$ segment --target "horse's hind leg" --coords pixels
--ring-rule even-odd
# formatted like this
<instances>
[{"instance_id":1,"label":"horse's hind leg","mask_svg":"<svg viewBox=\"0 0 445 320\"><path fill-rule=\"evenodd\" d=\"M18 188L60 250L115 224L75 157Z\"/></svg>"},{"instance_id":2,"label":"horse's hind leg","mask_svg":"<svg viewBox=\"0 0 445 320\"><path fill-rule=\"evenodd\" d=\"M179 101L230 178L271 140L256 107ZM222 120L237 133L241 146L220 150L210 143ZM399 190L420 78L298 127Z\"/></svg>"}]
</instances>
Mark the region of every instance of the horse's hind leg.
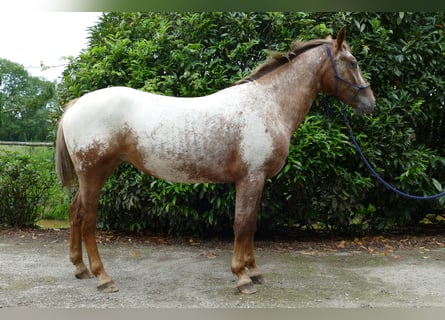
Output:
<instances>
[{"instance_id":1,"label":"horse's hind leg","mask_svg":"<svg viewBox=\"0 0 445 320\"><path fill-rule=\"evenodd\" d=\"M90 270L98 280L97 288L102 291L107 292L115 292L119 290L109 275L105 271L103 264L100 257L96 241L96 218L101 188L108 175L102 174L98 174L100 169L97 170L90 170L89 174L81 177L79 177L79 189L82 209L84 213L81 226L82 237L86 248L89 260Z\"/></svg>"},{"instance_id":2,"label":"horse's hind leg","mask_svg":"<svg viewBox=\"0 0 445 320\"><path fill-rule=\"evenodd\" d=\"M71 204L70 211L70 221L71 225L70 242L70 258L76 269L75 273L76 277L81 279L91 277L90 273L86 267L82 259L82 240L83 240L87 251L89 262L90 270L98 280L98 289L107 292L114 292L119 290L111 278L105 271L101 260L99 254L96 242L96 218L101 188L110 174L116 169L120 162L118 159L112 161L110 156L107 158L103 158L92 166L82 169L84 170L77 169L76 172L79 182L79 189Z\"/></svg>"},{"instance_id":3,"label":"horse's hind leg","mask_svg":"<svg viewBox=\"0 0 445 320\"><path fill-rule=\"evenodd\" d=\"M80 194L78 191L72 201L70 208L70 261L74 264L75 268L75 277L79 279L87 279L93 277L85 265L82 256L82 240L81 225L82 219L80 218L86 214L83 212L81 204Z\"/></svg>"}]
</instances>

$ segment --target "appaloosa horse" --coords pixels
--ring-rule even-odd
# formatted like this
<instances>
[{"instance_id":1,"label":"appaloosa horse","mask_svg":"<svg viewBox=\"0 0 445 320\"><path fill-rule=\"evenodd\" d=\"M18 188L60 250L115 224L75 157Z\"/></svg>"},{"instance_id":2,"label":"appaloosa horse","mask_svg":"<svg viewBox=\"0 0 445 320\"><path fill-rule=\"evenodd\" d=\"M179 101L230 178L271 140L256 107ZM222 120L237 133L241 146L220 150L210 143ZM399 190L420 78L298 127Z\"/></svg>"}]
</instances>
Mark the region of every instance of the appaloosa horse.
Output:
<instances>
[{"instance_id":1,"label":"appaloosa horse","mask_svg":"<svg viewBox=\"0 0 445 320\"><path fill-rule=\"evenodd\" d=\"M72 101L60 121L57 135L56 158L57 173L63 185L70 188L77 175L78 189L70 208L70 258L76 269L75 276L80 279L90 278L91 274L82 260L82 238L87 251L91 270L98 280L98 288L106 292L113 292L119 289L106 272L100 258L96 242L96 216L101 188L106 180L123 160L130 163L147 174L174 182L193 183L236 183L236 205L234 227L234 245L231 270L238 278L237 287L243 293L252 293L256 291L253 283L264 283L264 278L256 264L254 256L254 235L256 228L257 213L265 180L277 174L283 166L287 158L291 137L306 115L319 91L336 97L351 105L358 114L371 112L375 105L375 99L369 85L363 78L356 59L345 42L346 31L343 27L335 40L329 38L296 43L289 52L272 56L249 76L239 81L235 85L210 95L196 98L180 98L157 95L123 87L113 87L91 92L76 100Z\"/></svg>"}]
</instances>

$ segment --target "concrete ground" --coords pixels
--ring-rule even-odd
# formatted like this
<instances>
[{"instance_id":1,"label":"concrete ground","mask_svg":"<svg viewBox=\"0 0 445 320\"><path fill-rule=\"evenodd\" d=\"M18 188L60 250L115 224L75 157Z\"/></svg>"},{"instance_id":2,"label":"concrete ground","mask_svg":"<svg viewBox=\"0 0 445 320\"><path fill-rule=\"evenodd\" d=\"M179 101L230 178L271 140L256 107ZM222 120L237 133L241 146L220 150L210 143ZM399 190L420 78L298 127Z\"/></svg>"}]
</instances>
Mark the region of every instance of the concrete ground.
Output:
<instances>
[{"instance_id":1,"label":"concrete ground","mask_svg":"<svg viewBox=\"0 0 445 320\"><path fill-rule=\"evenodd\" d=\"M153 237L137 238L102 233L98 237L100 253L106 269L121 290L117 293L107 294L96 291L96 279L76 280L73 274L74 269L68 258L68 230L38 230L1 230L0 235L0 308L16 307L101 308L129 307L240 308L308 307L313 308L338 307L366 308L379 307L445 307L445 240L443 236L415 237L411 236L391 238L379 237L341 240L257 241L255 250L258 264L266 277L266 284L257 285L258 293L248 296L239 294L235 288L236 280L230 271L232 241L202 241L194 239L165 239Z\"/></svg>"}]
</instances>

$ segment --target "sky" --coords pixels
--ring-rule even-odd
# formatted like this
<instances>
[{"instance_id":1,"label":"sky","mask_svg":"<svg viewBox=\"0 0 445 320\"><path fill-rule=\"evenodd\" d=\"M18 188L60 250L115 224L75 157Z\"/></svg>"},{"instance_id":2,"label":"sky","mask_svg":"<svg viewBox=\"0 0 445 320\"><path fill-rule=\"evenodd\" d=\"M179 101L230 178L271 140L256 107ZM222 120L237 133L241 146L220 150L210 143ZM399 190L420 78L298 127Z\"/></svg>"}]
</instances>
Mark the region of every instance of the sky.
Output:
<instances>
[{"instance_id":1,"label":"sky","mask_svg":"<svg viewBox=\"0 0 445 320\"><path fill-rule=\"evenodd\" d=\"M86 48L88 33L87 28L96 24L102 13L94 12L22 12L16 11L14 12L0 11L0 57L11 61L23 65L31 75L44 78L50 81L56 81L64 70L64 66L48 68L50 69L43 72L40 66L42 62L46 66L57 66L66 64L68 61L62 57L73 56L77 56L82 49Z\"/></svg>"}]
</instances>

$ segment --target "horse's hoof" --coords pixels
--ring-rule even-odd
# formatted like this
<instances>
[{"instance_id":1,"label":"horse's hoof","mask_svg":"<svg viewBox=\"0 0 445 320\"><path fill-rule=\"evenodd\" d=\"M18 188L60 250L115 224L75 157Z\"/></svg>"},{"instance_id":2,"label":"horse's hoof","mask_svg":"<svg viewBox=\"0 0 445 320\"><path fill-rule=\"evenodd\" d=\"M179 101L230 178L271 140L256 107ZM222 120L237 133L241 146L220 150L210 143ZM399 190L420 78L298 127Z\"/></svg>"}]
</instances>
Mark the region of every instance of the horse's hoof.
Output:
<instances>
[{"instance_id":1,"label":"horse's hoof","mask_svg":"<svg viewBox=\"0 0 445 320\"><path fill-rule=\"evenodd\" d=\"M263 275L259 274L260 275L250 276L250 277L253 283L256 284L265 284L265 279Z\"/></svg>"},{"instance_id":2,"label":"horse's hoof","mask_svg":"<svg viewBox=\"0 0 445 320\"><path fill-rule=\"evenodd\" d=\"M249 282L238 286L237 287L240 293L245 294L253 294L257 292L257 291L253 283L254 282Z\"/></svg>"},{"instance_id":3,"label":"horse's hoof","mask_svg":"<svg viewBox=\"0 0 445 320\"><path fill-rule=\"evenodd\" d=\"M110 281L100 284L97 287L98 290L105 293L111 293L118 292L119 290L119 289L111 279Z\"/></svg>"},{"instance_id":4,"label":"horse's hoof","mask_svg":"<svg viewBox=\"0 0 445 320\"><path fill-rule=\"evenodd\" d=\"M75 273L75 277L78 279L89 279L93 277L91 273L87 270L89 269L85 269L82 271L76 271Z\"/></svg>"}]
</instances>

